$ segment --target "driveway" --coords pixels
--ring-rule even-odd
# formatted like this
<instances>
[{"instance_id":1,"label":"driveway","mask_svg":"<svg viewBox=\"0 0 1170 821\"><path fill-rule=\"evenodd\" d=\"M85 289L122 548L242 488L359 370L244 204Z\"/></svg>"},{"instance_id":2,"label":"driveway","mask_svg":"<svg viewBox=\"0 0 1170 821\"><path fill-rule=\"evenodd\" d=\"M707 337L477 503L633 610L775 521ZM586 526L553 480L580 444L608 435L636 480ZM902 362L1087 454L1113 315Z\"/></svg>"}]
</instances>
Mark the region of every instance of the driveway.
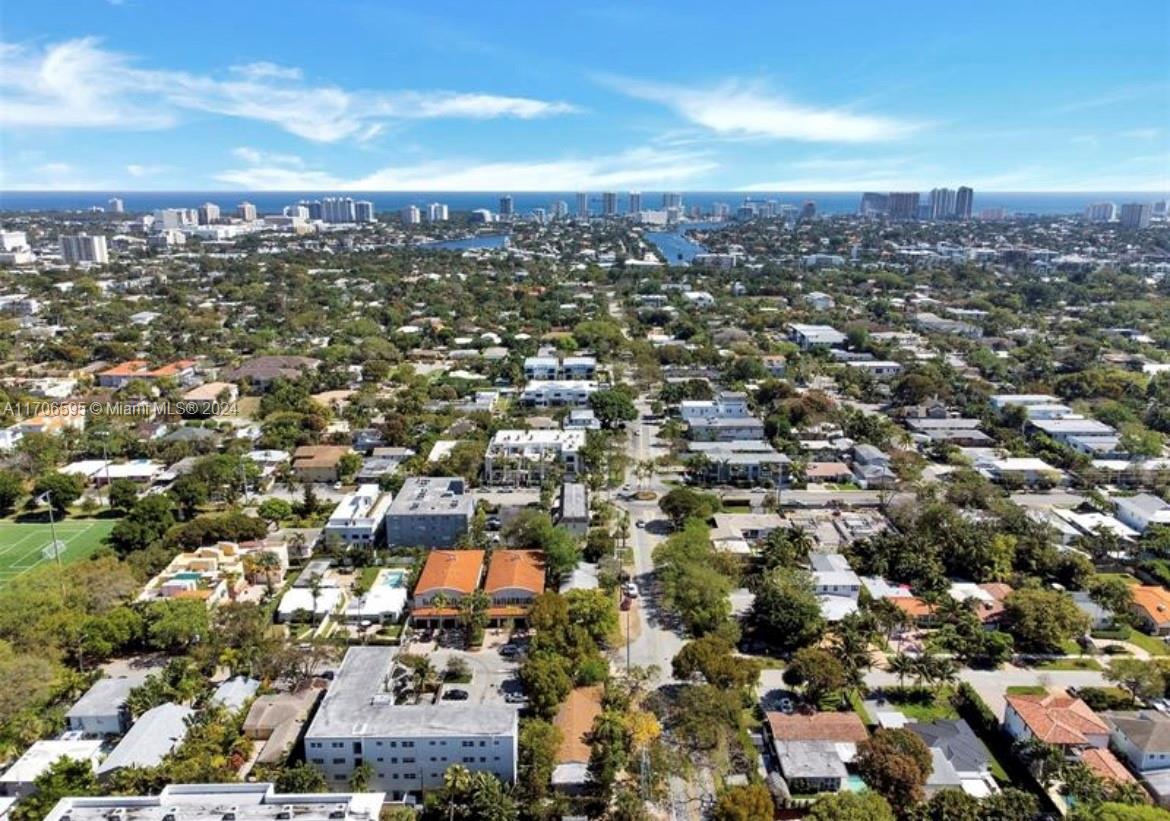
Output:
<instances>
[{"instance_id":1,"label":"driveway","mask_svg":"<svg viewBox=\"0 0 1170 821\"><path fill-rule=\"evenodd\" d=\"M469 694L468 703L481 703L503 704L503 693L507 690L521 691L519 683L515 680L517 665L515 661L501 657L496 648L485 648L476 652L439 647L429 654L430 661L441 674L445 669L450 658L459 658L466 662L472 673L472 681L468 683L453 683L443 686L446 688L466 690Z\"/></svg>"},{"instance_id":2,"label":"driveway","mask_svg":"<svg viewBox=\"0 0 1170 821\"><path fill-rule=\"evenodd\" d=\"M959 672L959 679L970 684L979 694L996 716L1002 719L1006 703L1005 698L1007 688L1021 686L1069 687L1099 687L1109 685L1101 671L1073 671L1035 670L1006 665L995 671L963 669ZM866 675L866 683L870 688L897 685L897 676L875 668Z\"/></svg>"}]
</instances>

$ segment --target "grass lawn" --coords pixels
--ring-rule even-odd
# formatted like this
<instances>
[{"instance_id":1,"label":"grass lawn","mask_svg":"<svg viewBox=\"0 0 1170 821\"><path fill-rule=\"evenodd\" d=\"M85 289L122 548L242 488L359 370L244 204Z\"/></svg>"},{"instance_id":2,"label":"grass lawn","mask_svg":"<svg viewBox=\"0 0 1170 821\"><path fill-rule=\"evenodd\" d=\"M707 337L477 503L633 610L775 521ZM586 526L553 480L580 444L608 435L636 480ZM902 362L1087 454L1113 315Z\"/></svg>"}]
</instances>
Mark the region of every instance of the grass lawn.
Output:
<instances>
[{"instance_id":1,"label":"grass lawn","mask_svg":"<svg viewBox=\"0 0 1170 821\"><path fill-rule=\"evenodd\" d=\"M1104 669L1095 659L1087 657L1079 657L1081 658L1047 660L1039 663L1033 667L1038 670L1065 671L1083 670L1098 671Z\"/></svg>"},{"instance_id":2,"label":"grass lawn","mask_svg":"<svg viewBox=\"0 0 1170 821\"><path fill-rule=\"evenodd\" d=\"M1158 637L1150 636L1135 629L1131 628L1128 636L1126 640L1153 655L1160 656L1170 655L1170 649L1164 641Z\"/></svg>"},{"instance_id":3,"label":"grass lawn","mask_svg":"<svg viewBox=\"0 0 1170 821\"><path fill-rule=\"evenodd\" d=\"M44 558L43 549L51 543L51 531L48 523L18 523L5 521L0 523L0 587L44 562L55 562L53 558ZM117 522L113 519L67 519L56 524L57 539L65 544L65 550L61 555L61 563L67 564L89 556L99 547Z\"/></svg>"},{"instance_id":4,"label":"grass lawn","mask_svg":"<svg viewBox=\"0 0 1170 821\"><path fill-rule=\"evenodd\" d=\"M938 720L953 719L958 718L958 713L950 702L954 692L952 687L942 687L934 695L933 701L920 701L912 699L898 700L890 697L890 703L900 712L912 721L927 723Z\"/></svg>"},{"instance_id":5,"label":"grass lawn","mask_svg":"<svg viewBox=\"0 0 1170 821\"><path fill-rule=\"evenodd\" d=\"M1061 648L1064 654L1077 656L1082 655L1083 650L1076 640L1070 639L1065 641L1061 644Z\"/></svg>"},{"instance_id":6,"label":"grass lawn","mask_svg":"<svg viewBox=\"0 0 1170 821\"><path fill-rule=\"evenodd\" d=\"M1048 692L1046 687L1039 685L1024 685L1020 686L1009 686L1006 690L1007 695L1042 695Z\"/></svg>"},{"instance_id":7,"label":"grass lawn","mask_svg":"<svg viewBox=\"0 0 1170 821\"><path fill-rule=\"evenodd\" d=\"M1126 573L1097 573L1093 578L1102 580L1111 579L1119 579L1130 585L1137 585L1141 583L1136 577Z\"/></svg>"}]
</instances>

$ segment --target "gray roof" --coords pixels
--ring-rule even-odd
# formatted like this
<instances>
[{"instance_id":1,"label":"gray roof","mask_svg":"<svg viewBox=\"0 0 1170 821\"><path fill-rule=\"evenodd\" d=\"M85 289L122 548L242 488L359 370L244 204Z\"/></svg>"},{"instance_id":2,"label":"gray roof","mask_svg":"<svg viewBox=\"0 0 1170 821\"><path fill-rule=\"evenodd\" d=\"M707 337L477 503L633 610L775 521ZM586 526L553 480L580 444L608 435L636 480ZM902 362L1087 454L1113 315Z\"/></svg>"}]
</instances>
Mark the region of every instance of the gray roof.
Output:
<instances>
[{"instance_id":1,"label":"gray roof","mask_svg":"<svg viewBox=\"0 0 1170 821\"><path fill-rule=\"evenodd\" d=\"M474 499L466 493L466 483L461 477L410 477L405 480L401 489L387 511L387 516L415 516L457 514L469 514L474 506Z\"/></svg>"},{"instance_id":2,"label":"gray roof","mask_svg":"<svg viewBox=\"0 0 1170 821\"><path fill-rule=\"evenodd\" d=\"M835 743L827 741L775 741L775 747L781 770L786 779L846 778L848 773Z\"/></svg>"},{"instance_id":3,"label":"gray roof","mask_svg":"<svg viewBox=\"0 0 1170 821\"><path fill-rule=\"evenodd\" d=\"M103 678L94 683L66 714L68 718L99 717L117 715L126 701L131 690L143 683L139 678Z\"/></svg>"},{"instance_id":4,"label":"gray roof","mask_svg":"<svg viewBox=\"0 0 1170 821\"><path fill-rule=\"evenodd\" d=\"M580 520L588 520L589 516L585 484L579 483L564 482L562 486L561 511L561 519Z\"/></svg>"},{"instance_id":5,"label":"gray roof","mask_svg":"<svg viewBox=\"0 0 1170 821\"><path fill-rule=\"evenodd\" d=\"M325 738L441 736L511 735L516 733L518 714L515 706L442 702L437 704L395 705L385 685L390 675L397 652L397 648L368 646L349 649L306 734L310 738Z\"/></svg>"},{"instance_id":6,"label":"gray roof","mask_svg":"<svg viewBox=\"0 0 1170 821\"><path fill-rule=\"evenodd\" d=\"M940 720L930 723L909 723L905 727L921 737L928 747L939 750L957 772L976 772L987 768L990 763L990 753L965 720L955 720Z\"/></svg>"},{"instance_id":7,"label":"gray roof","mask_svg":"<svg viewBox=\"0 0 1170 821\"><path fill-rule=\"evenodd\" d=\"M187 719L195 714L193 709L174 703L165 703L147 711L140 717L110 754L96 770L99 775L127 766L155 766L184 739L187 733Z\"/></svg>"},{"instance_id":8,"label":"gray roof","mask_svg":"<svg viewBox=\"0 0 1170 821\"><path fill-rule=\"evenodd\" d=\"M236 711L242 708L247 701L258 691L260 683L256 680L243 676L237 676L221 683L212 696L212 700L219 703L231 711Z\"/></svg>"},{"instance_id":9,"label":"gray roof","mask_svg":"<svg viewBox=\"0 0 1170 821\"><path fill-rule=\"evenodd\" d=\"M1135 746L1143 752L1170 752L1170 716L1154 711L1141 711L1137 712L1112 712L1104 714L1107 721L1121 733Z\"/></svg>"},{"instance_id":10,"label":"gray roof","mask_svg":"<svg viewBox=\"0 0 1170 821\"><path fill-rule=\"evenodd\" d=\"M1116 502L1117 506L1126 508L1147 517L1151 517L1170 506L1160 498L1147 493L1143 493L1128 497L1117 497Z\"/></svg>"}]
</instances>

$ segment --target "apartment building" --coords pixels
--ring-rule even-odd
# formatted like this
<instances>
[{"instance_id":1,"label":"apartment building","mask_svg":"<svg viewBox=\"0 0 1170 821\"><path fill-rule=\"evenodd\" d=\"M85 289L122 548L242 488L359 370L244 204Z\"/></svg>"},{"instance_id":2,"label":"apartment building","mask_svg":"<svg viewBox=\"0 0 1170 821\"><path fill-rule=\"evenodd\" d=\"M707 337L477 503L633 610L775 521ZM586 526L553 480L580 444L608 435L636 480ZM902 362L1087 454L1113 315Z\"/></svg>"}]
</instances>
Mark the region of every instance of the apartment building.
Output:
<instances>
[{"instance_id":1,"label":"apartment building","mask_svg":"<svg viewBox=\"0 0 1170 821\"><path fill-rule=\"evenodd\" d=\"M459 477L411 477L406 479L396 498L388 506L385 516L387 543L392 546L451 547L469 530L475 511L474 499L468 494L464 480Z\"/></svg>"},{"instance_id":2,"label":"apartment building","mask_svg":"<svg viewBox=\"0 0 1170 821\"><path fill-rule=\"evenodd\" d=\"M557 379L553 380L535 380L528 383L520 394L520 403L527 407L557 407L561 406L584 407L589 404L589 397L600 389L598 384L591 380L567 379Z\"/></svg>"},{"instance_id":3,"label":"apartment building","mask_svg":"<svg viewBox=\"0 0 1170 821\"><path fill-rule=\"evenodd\" d=\"M369 763L372 773L370 788L384 791L395 801L441 787L446 770L458 764L472 771L488 771L508 784L516 780L518 715L516 707L500 704L469 704L441 701L436 704L396 704L392 685L397 648L365 646L350 648L304 737L307 762L321 770L331 784L344 785L358 767Z\"/></svg>"},{"instance_id":4,"label":"apartment building","mask_svg":"<svg viewBox=\"0 0 1170 821\"><path fill-rule=\"evenodd\" d=\"M575 477L583 468L580 453L586 442L586 431L579 429L564 430L500 430L493 438L485 454L485 477L489 483L522 485L539 484L554 466L559 466L567 478Z\"/></svg>"},{"instance_id":5,"label":"apartment building","mask_svg":"<svg viewBox=\"0 0 1170 821\"><path fill-rule=\"evenodd\" d=\"M362 484L355 491L344 496L331 514L324 528L324 535L327 540L335 539L346 545L373 545L381 532L387 512L394 500L390 493L383 493L377 484Z\"/></svg>"}]
</instances>

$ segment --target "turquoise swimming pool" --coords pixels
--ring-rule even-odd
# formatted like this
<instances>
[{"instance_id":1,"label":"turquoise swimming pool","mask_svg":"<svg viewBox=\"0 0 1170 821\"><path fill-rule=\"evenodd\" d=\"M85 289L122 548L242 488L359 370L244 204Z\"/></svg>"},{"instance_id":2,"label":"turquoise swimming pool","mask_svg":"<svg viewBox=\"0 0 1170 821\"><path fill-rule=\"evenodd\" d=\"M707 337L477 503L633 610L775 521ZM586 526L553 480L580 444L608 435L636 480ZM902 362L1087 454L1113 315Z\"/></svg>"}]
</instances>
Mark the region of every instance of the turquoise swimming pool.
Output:
<instances>
[{"instance_id":1,"label":"turquoise swimming pool","mask_svg":"<svg viewBox=\"0 0 1170 821\"><path fill-rule=\"evenodd\" d=\"M395 588L400 588L405 586L406 580L406 574L404 570L389 569L382 572L380 580L380 584L386 587Z\"/></svg>"}]
</instances>

